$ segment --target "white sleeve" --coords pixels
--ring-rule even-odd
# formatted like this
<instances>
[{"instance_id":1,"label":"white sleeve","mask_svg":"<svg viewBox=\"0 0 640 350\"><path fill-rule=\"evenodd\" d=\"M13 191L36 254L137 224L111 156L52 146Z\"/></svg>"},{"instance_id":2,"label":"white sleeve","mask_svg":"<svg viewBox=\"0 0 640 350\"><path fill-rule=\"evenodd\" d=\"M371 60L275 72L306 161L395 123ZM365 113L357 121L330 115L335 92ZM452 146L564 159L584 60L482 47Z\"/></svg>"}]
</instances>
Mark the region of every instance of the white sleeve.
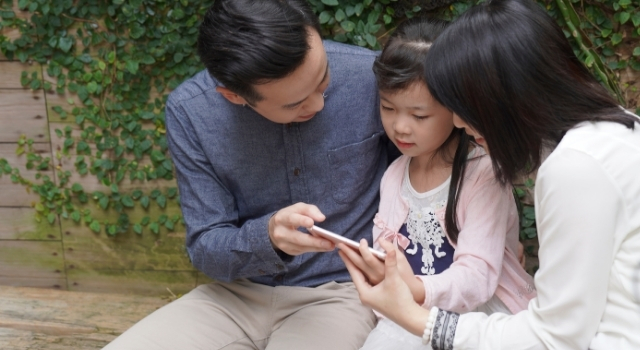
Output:
<instances>
[{"instance_id":1,"label":"white sleeve","mask_svg":"<svg viewBox=\"0 0 640 350\"><path fill-rule=\"evenodd\" d=\"M535 276L538 297L530 301L528 309L512 316L501 314L487 315L476 313L460 315L454 341L454 349L586 349L595 335L606 303L609 277L613 256L614 232L619 212L623 210L620 189L615 186L605 170L591 157L579 151L568 149L557 149L539 170L536 186L536 211L538 232L540 245L539 252L540 267Z\"/></svg>"}]
</instances>

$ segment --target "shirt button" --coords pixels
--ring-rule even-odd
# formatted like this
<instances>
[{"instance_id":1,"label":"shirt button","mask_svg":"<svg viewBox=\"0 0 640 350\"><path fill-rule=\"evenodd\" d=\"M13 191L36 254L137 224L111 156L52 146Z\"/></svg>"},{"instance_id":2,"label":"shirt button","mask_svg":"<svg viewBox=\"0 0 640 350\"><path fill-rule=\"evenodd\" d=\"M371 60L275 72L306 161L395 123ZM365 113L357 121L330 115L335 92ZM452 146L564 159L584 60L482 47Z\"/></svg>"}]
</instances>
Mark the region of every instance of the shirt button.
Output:
<instances>
[{"instance_id":1,"label":"shirt button","mask_svg":"<svg viewBox=\"0 0 640 350\"><path fill-rule=\"evenodd\" d=\"M278 271L279 270L285 269L284 268L284 266L279 264L277 266Z\"/></svg>"},{"instance_id":2,"label":"shirt button","mask_svg":"<svg viewBox=\"0 0 640 350\"><path fill-rule=\"evenodd\" d=\"M277 275L275 278L276 281L278 282L282 282L283 280L283 275Z\"/></svg>"},{"instance_id":3,"label":"shirt button","mask_svg":"<svg viewBox=\"0 0 640 350\"><path fill-rule=\"evenodd\" d=\"M260 269L258 271L259 274L264 275L266 272L264 270Z\"/></svg>"},{"instance_id":4,"label":"shirt button","mask_svg":"<svg viewBox=\"0 0 640 350\"><path fill-rule=\"evenodd\" d=\"M297 176L300 174L301 170L299 168L295 168L293 173L296 177Z\"/></svg>"}]
</instances>

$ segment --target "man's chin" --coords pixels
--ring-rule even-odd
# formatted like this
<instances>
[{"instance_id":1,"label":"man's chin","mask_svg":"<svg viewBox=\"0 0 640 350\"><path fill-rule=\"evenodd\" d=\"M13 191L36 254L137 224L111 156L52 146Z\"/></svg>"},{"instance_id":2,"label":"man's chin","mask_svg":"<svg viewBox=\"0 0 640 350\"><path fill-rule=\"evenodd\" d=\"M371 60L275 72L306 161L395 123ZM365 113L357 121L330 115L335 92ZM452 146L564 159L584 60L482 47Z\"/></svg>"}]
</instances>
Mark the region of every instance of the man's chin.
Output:
<instances>
[{"instance_id":1,"label":"man's chin","mask_svg":"<svg viewBox=\"0 0 640 350\"><path fill-rule=\"evenodd\" d=\"M314 113L309 115L303 116L301 116L293 120L295 121L292 122L304 122L308 121L314 117L315 117L316 113Z\"/></svg>"}]
</instances>

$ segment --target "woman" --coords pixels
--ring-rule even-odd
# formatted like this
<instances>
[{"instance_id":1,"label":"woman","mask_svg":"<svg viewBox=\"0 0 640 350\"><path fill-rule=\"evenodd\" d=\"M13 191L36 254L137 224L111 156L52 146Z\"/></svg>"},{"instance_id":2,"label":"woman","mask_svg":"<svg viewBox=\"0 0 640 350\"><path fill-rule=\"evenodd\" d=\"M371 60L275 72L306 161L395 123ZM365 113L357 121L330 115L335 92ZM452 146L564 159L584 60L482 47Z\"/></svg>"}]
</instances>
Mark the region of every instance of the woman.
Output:
<instances>
[{"instance_id":1,"label":"woman","mask_svg":"<svg viewBox=\"0 0 640 350\"><path fill-rule=\"evenodd\" d=\"M454 112L454 124L472 136L491 156L496 178L506 186L519 175L537 170L535 199L539 240L540 267L534 278L538 296L531 301L527 310L515 315L472 313L462 315L438 309L427 310L416 304L397 270L397 259L404 259L389 242L380 242L388 253L384 281L373 287L367 281L367 259L350 259L341 253L364 302L438 349L640 349L640 298L637 294L640 257L640 130L637 117L623 110L591 75L575 56L562 31L540 6L529 0L491 0L469 10L447 28L435 42L428 55L425 75L430 92L435 99Z\"/></svg>"}]
</instances>

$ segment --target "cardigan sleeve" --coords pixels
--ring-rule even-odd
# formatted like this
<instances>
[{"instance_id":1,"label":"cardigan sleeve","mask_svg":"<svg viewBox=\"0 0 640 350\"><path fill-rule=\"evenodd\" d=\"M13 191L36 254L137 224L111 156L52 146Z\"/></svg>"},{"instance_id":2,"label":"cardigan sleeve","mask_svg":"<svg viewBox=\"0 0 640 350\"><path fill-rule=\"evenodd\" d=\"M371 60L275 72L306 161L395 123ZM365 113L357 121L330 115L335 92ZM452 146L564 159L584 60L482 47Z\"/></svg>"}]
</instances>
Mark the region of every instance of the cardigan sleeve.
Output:
<instances>
[{"instance_id":1,"label":"cardigan sleeve","mask_svg":"<svg viewBox=\"0 0 640 350\"><path fill-rule=\"evenodd\" d=\"M458 206L458 221L460 229L453 262L449 268L438 275L420 276L425 286L425 302L423 306L427 308L435 306L445 310L462 313L473 311L492 297L496 291L501 273L507 232L513 225L517 225L517 211L510 187L501 185L495 179L489 157L485 156L469 164L469 168L461 190Z\"/></svg>"},{"instance_id":2,"label":"cardigan sleeve","mask_svg":"<svg viewBox=\"0 0 640 350\"><path fill-rule=\"evenodd\" d=\"M624 208L621 192L598 162L588 155L573 149L557 149L539 170L536 186L536 198L537 224L540 244L539 251L540 267L535 276L535 283L538 293L537 297L532 299L527 310L512 316L501 314L486 315L478 313L472 313L460 316L454 340L454 349L586 349L596 333L605 307L614 247L613 233Z\"/></svg>"}]
</instances>

